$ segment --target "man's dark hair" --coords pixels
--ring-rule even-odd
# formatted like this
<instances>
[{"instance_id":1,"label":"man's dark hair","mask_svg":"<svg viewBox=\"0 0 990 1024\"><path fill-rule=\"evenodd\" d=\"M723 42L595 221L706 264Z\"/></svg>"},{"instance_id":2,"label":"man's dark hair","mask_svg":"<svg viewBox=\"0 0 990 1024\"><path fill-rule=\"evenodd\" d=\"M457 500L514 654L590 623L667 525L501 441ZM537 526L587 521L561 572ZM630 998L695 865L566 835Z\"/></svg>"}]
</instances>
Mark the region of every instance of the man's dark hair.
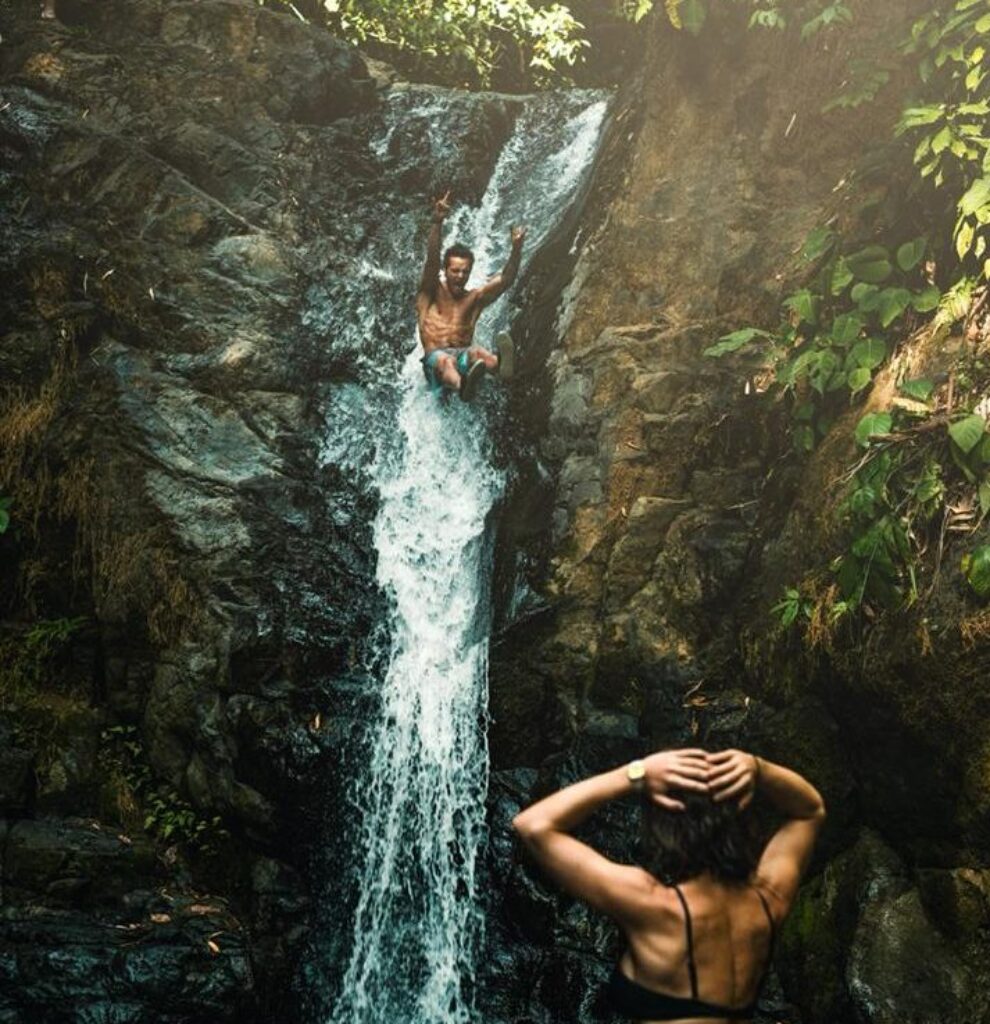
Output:
<instances>
[{"instance_id":1,"label":"man's dark hair","mask_svg":"<svg viewBox=\"0 0 990 1024\"><path fill-rule=\"evenodd\" d=\"M759 849L752 815L746 811L740 811L735 801L714 802L707 794L673 790L669 795L686 805L683 811L668 811L658 806L648 797L644 797L640 859L645 868L666 884L674 884L688 880L708 871L717 880L725 882L746 882L757 866Z\"/></svg>"},{"instance_id":2,"label":"man's dark hair","mask_svg":"<svg viewBox=\"0 0 990 1024\"><path fill-rule=\"evenodd\" d=\"M443 260L443 265L445 269L452 257L469 259L473 267L474 255L472 250L466 246L460 243L455 243L446 249Z\"/></svg>"}]
</instances>

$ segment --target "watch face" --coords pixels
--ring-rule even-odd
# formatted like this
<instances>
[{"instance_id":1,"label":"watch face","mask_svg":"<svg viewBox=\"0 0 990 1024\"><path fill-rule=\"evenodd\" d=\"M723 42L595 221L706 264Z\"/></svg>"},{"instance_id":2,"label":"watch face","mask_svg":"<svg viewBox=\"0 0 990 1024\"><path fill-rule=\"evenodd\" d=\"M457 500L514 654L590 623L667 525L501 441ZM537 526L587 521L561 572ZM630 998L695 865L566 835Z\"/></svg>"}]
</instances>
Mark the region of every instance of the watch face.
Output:
<instances>
[{"instance_id":1,"label":"watch face","mask_svg":"<svg viewBox=\"0 0 990 1024\"><path fill-rule=\"evenodd\" d=\"M627 774L629 779L634 781L642 779L645 775L645 763L639 759L630 763L627 769Z\"/></svg>"}]
</instances>

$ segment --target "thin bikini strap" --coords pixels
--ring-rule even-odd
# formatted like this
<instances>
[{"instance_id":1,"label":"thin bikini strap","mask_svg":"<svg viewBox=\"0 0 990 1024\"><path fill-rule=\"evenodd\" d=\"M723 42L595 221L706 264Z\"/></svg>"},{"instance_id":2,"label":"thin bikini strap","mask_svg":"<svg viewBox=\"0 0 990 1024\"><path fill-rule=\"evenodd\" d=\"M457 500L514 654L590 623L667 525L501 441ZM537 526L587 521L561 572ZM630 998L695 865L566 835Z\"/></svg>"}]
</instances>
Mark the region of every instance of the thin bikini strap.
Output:
<instances>
[{"instance_id":1,"label":"thin bikini strap","mask_svg":"<svg viewBox=\"0 0 990 1024\"><path fill-rule=\"evenodd\" d=\"M687 950L687 959L691 988L692 999L698 999L698 991L697 974L694 956L692 920L687 902L679 886L674 883L673 888L679 899L684 913Z\"/></svg>"},{"instance_id":2,"label":"thin bikini strap","mask_svg":"<svg viewBox=\"0 0 990 1024\"><path fill-rule=\"evenodd\" d=\"M768 921L770 929L770 943L768 957L768 962L772 958L775 946L776 932L776 926L768 903L763 893L758 887L753 886L759 898Z\"/></svg>"}]
</instances>

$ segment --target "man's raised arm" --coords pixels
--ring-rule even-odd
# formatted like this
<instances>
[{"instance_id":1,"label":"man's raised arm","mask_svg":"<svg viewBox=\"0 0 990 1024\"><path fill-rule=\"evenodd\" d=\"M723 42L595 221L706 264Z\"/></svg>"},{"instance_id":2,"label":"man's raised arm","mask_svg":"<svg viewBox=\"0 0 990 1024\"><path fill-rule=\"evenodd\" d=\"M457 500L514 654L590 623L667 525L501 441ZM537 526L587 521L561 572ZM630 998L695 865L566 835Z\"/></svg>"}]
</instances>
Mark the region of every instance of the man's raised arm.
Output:
<instances>
[{"instance_id":1,"label":"man's raised arm","mask_svg":"<svg viewBox=\"0 0 990 1024\"><path fill-rule=\"evenodd\" d=\"M432 223L427 242L427 254L419 289L419 295L434 296L438 283L441 258L441 234L443 221L450 212L449 190L445 195L436 200L432 219Z\"/></svg>"},{"instance_id":2,"label":"man's raised arm","mask_svg":"<svg viewBox=\"0 0 990 1024\"><path fill-rule=\"evenodd\" d=\"M512 226L511 231L511 252L508 260L501 272L477 290L478 300L484 307L493 302L513 284L517 276L521 260L522 245L526 235L526 228L521 226Z\"/></svg>"}]
</instances>

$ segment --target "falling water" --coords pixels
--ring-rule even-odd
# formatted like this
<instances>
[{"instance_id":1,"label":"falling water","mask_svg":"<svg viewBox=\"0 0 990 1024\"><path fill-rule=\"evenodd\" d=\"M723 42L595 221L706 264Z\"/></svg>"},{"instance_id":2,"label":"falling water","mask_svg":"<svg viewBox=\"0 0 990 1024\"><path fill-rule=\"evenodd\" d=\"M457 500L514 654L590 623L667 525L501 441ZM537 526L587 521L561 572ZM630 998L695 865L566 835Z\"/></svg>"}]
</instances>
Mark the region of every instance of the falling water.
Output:
<instances>
[{"instance_id":1,"label":"falling water","mask_svg":"<svg viewBox=\"0 0 990 1024\"><path fill-rule=\"evenodd\" d=\"M390 601L379 720L372 725L366 774L354 780L365 815L352 847L359 867L359 891L342 989L329 1024L461 1024L472 1019L471 981L482 929L476 877L479 848L483 840L487 761L484 727L488 647L490 560L489 514L504 487L501 472L491 466L489 424L480 406L439 399L424 386L418 345L402 367L397 424L390 444L381 445L370 474L381 500L374 528L378 581ZM498 271L494 255L504 256L510 224L528 225L527 253L536 250L574 199L597 145L606 104L600 97L581 93L526 100L478 209L458 208L448 223L448 235L474 244L476 281ZM509 314L504 301L483 317L481 341L507 324Z\"/></svg>"}]
</instances>

